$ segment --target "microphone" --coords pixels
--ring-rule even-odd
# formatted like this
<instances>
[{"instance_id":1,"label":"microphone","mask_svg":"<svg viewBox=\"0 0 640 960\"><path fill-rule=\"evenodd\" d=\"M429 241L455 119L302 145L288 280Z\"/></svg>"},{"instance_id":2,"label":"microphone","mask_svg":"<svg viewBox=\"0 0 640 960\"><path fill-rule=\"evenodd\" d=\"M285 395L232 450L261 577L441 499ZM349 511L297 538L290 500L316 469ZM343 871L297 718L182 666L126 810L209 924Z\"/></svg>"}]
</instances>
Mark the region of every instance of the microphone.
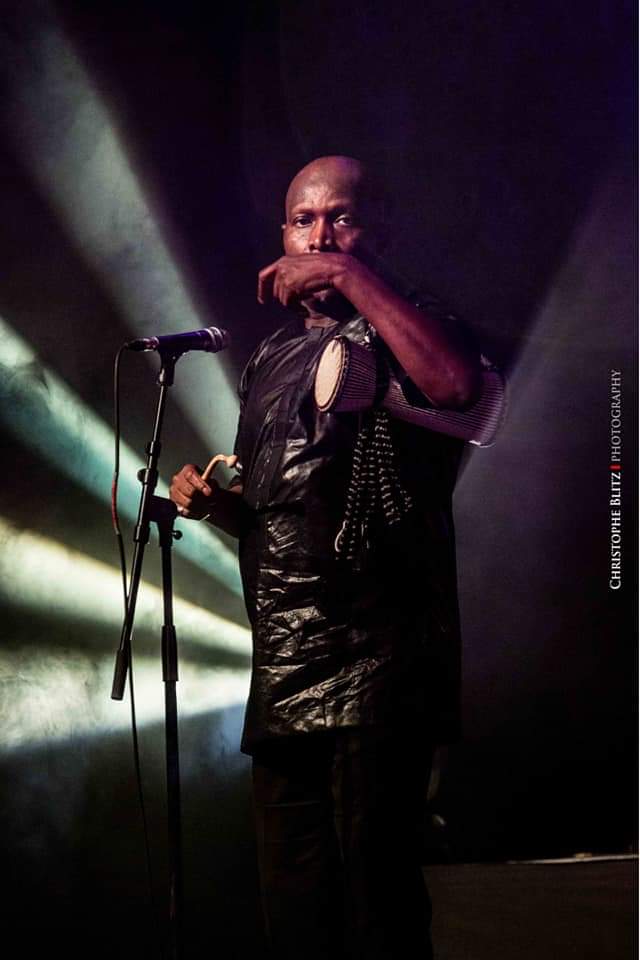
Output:
<instances>
[{"instance_id":1,"label":"microphone","mask_svg":"<svg viewBox=\"0 0 640 960\"><path fill-rule=\"evenodd\" d=\"M227 331L216 327L211 327L198 330L170 335L156 336L131 340L125 344L126 348L137 352L154 350L166 355L177 356L189 351L197 350L215 353L227 347L230 341L230 336Z\"/></svg>"}]
</instances>

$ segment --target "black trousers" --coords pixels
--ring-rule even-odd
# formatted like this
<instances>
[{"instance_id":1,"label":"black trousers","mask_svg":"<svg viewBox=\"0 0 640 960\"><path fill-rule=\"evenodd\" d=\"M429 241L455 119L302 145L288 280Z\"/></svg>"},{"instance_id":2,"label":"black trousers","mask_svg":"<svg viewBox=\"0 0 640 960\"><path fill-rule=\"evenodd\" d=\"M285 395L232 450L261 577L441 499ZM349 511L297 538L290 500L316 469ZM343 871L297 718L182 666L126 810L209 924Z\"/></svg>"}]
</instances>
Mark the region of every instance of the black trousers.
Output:
<instances>
[{"instance_id":1,"label":"black trousers","mask_svg":"<svg viewBox=\"0 0 640 960\"><path fill-rule=\"evenodd\" d=\"M420 863L420 832L434 747L415 731L360 727L293 736L274 743L253 759L253 792L262 901L267 937L274 960L335 960L339 958L381 960L416 957L425 960L433 958L430 939L431 905Z\"/></svg>"}]
</instances>

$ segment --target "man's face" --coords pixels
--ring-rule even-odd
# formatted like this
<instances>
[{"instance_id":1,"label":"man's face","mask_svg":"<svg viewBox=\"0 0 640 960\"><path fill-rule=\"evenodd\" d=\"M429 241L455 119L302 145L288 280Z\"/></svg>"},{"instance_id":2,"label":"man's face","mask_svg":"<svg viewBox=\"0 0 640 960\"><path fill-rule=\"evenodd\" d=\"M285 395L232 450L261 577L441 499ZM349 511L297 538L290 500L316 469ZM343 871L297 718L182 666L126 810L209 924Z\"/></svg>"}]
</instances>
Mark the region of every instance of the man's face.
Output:
<instances>
[{"instance_id":1,"label":"man's face","mask_svg":"<svg viewBox=\"0 0 640 960\"><path fill-rule=\"evenodd\" d=\"M367 263L373 259L377 238L376 224L372 204L367 201L357 179L341 172L339 167L329 166L326 170L316 171L307 176L303 175L294 181L287 197L286 223L282 225L284 250L287 255L322 253L341 253L351 255ZM314 300L322 302L340 296L334 289L329 288L315 293Z\"/></svg>"}]
</instances>

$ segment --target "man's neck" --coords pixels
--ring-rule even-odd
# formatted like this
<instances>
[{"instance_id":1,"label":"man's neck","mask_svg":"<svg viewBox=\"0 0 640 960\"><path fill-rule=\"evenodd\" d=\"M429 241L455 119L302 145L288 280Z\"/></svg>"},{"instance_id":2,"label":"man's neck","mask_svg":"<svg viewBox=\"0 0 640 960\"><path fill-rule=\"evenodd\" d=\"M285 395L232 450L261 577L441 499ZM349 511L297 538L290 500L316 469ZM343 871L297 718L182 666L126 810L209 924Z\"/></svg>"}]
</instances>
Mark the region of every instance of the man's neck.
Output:
<instances>
[{"instance_id":1,"label":"man's neck","mask_svg":"<svg viewBox=\"0 0 640 960\"><path fill-rule=\"evenodd\" d=\"M326 327L333 326L339 323L339 321L325 316L318 315L316 316L307 316L304 321L306 329L309 329L317 327Z\"/></svg>"},{"instance_id":2,"label":"man's neck","mask_svg":"<svg viewBox=\"0 0 640 960\"><path fill-rule=\"evenodd\" d=\"M341 298L325 304L317 300L303 301L303 305L307 312L304 322L306 329L317 327L329 327L345 321L354 315L356 311L352 304Z\"/></svg>"}]
</instances>

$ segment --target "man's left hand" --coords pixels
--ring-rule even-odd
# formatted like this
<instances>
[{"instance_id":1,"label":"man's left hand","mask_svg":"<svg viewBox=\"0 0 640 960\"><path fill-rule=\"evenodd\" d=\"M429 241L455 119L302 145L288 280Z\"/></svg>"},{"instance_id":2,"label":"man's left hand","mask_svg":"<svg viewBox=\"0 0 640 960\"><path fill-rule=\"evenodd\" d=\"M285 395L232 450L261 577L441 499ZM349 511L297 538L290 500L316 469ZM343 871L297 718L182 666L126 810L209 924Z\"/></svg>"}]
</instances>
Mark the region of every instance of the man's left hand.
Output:
<instances>
[{"instance_id":1,"label":"man's left hand","mask_svg":"<svg viewBox=\"0 0 640 960\"><path fill-rule=\"evenodd\" d=\"M259 272L257 296L259 302L263 304L272 299L278 299L284 306L309 298L318 293L335 287L338 279L351 269L354 258L347 254L337 253L315 253L283 256Z\"/></svg>"}]
</instances>

